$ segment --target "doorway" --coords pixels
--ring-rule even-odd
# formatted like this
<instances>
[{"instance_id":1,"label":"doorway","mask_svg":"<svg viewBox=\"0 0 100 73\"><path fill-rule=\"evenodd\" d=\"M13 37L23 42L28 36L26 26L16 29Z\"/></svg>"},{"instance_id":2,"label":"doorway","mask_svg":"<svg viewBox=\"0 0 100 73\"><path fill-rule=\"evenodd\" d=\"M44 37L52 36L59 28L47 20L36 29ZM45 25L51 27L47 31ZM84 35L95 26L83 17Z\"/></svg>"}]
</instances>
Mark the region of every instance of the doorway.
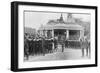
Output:
<instances>
[{"instance_id":1,"label":"doorway","mask_svg":"<svg viewBox=\"0 0 100 73\"><path fill-rule=\"evenodd\" d=\"M64 29L55 29L54 32L54 37L57 37L58 39L58 43L62 42L61 41L62 36L65 36L66 38L66 30Z\"/></svg>"}]
</instances>

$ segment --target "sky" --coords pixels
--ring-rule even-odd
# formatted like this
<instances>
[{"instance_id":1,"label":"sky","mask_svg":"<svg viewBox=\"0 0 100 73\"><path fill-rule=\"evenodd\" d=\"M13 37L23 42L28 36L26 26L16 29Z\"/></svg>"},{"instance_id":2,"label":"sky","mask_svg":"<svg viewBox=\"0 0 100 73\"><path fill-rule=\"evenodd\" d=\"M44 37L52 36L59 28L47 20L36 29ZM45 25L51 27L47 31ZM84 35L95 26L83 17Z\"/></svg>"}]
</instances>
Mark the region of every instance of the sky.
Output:
<instances>
[{"instance_id":1,"label":"sky","mask_svg":"<svg viewBox=\"0 0 100 73\"><path fill-rule=\"evenodd\" d=\"M46 25L46 24L49 20L58 19L60 18L61 14L61 13L45 12L38 12L34 11L36 12L32 11L26 11L25 10L24 15L25 19L24 17L25 23L25 27L35 28L36 29L40 29L38 28L42 25ZM90 22L90 14L77 14L79 13L75 14L74 12L73 17L75 18L79 18L83 21ZM68 13L66 12L67 13L62 13L64 20L65 21L67 21L67 17Z\"/></svg>"}]
</instances>

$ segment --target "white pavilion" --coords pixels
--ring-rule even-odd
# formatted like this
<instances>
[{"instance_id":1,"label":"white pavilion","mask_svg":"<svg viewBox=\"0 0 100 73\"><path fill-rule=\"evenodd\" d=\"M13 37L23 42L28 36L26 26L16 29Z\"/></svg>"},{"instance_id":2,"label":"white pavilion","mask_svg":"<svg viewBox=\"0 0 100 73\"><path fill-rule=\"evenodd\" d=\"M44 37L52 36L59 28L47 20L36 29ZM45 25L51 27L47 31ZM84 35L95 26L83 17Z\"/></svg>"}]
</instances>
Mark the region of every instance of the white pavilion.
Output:
<instances>
[{"instance_id":1,"label":"white pavilion","mask_svg":"<svg viewBox=\"0 0 100 73\"><path fill-rule=\"evenodd\" d=\"M42 25L39 29L39 34L41 35L45 35L47 37L51 38L58 37L60 35L65 35L67 40L72 40L79 41L80 38L84 36L84 27L83 27L79 24L75 22L75 20L70 12L69 14L68 12L67 21L64 21L62 14L61 15L59 19L47 21L49 22L45 25Z\"/></svg>"}]
</instances>

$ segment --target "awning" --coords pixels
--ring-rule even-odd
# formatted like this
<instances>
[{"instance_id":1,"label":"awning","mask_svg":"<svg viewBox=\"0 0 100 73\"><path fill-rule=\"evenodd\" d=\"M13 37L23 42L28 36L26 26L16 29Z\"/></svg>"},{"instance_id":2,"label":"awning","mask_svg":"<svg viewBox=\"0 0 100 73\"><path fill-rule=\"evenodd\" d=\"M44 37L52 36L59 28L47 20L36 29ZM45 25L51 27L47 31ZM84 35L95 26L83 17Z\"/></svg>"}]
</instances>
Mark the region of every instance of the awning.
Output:
<instances>
[{"instance_id":1,"label":"awning","mask_svg":"<svg viewBox=\"0 0 100 73\"><path fill-rule=\"evenodd\" d=\"M49 30L58 29L62 29L75 30L84 30L84 27L80 26L82 25L74 24L64 24L58 23L60 24L50 25L44 25L38 29L41 30Z\"/></svg>"}]
</instances>

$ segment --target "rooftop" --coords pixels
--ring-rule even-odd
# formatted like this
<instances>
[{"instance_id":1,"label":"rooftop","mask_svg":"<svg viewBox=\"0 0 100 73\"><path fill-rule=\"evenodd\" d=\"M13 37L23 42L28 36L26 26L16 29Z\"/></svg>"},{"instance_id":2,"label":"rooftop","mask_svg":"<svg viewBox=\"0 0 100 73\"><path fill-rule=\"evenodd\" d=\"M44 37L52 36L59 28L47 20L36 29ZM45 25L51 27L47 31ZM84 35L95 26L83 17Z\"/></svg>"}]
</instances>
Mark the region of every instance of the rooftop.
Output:
<instances>
[{"instance_id":1,"label":"rooftop","mask_svg":"<svg viewBox=\"0 0 100 73\"><path fill-rule=\"evenodd\" d=\"M59 29L63 29L76 30L83 30L85 28L83 27L77 23L75 21L71 13L69 13L67 17L67 21L64 21L63 18L62 13L59 19L53 20L49 20L47 24L46 25L42 25L39 30L46 30Z\"/></svg>"}]
</instances>

